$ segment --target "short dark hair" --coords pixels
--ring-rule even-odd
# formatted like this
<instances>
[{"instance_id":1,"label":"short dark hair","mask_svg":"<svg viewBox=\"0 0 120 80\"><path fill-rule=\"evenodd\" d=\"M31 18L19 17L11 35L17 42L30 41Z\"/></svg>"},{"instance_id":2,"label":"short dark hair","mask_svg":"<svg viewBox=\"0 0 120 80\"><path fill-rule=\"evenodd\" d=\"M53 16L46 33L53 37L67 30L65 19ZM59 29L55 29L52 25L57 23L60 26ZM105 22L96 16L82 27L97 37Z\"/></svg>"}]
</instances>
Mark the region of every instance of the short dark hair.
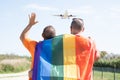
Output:
<instances>
[{"instance_id":1,"label":"short dark hair","mask_svg":"<svg viewBox=\"0 0 120 80\"><path fill-rule=\"evenodd\" d=\"M84 23L83 19L79 18L73 18L72 22L71 23L71 28L77 29L78 30L82 30L83 27L84 29Z\"/></svg>"},{"instance_id":2,"label":"short dark hair","mask_svg":"<svg viewBox=\"0 0 120 80\"><path fill-rule=\"evenodd\" d=\"M56 36L56 32L53 26L51 25L49 25L45 27L43 31L42 35L44 39L50 39Z\"/></svg>"}]
</instances>

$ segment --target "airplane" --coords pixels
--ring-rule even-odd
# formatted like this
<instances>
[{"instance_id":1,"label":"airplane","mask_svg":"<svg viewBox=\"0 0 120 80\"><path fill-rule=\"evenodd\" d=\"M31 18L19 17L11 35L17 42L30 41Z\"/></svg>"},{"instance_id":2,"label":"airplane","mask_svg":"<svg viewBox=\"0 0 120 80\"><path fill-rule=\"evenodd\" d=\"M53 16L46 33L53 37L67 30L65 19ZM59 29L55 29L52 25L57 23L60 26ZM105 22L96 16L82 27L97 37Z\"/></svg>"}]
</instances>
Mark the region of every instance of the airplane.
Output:
<instances>
[{"instance_id":1,"label":"airplane","mask_svg":"<svg viewBox=\"0 0 120 80\"><path fill-rule=\"evenodd\" d=\"M53 16L58 16L62 18L63 19L69 18L68 19L71 17L75 17L75 15L69 14L68 13L67 9L64 13L64 14L55 15Z\"/></svg>"}]
</instances>

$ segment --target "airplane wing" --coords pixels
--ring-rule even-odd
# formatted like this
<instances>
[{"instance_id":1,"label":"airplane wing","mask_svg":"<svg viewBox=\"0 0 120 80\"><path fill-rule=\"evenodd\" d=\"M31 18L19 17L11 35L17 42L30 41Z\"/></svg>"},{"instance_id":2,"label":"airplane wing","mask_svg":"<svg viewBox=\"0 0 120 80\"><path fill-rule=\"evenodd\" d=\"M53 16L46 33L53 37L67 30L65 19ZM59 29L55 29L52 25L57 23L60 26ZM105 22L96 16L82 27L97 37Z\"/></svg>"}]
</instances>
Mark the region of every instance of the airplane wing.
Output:
<instances>
[{"instance_id":1,"label":"airplane wing","mask_svg":"<svg viewBox=\"0 0 120 80\"><path fill-rule=\"evenodd\" d=\"M68 15L68 17L76 17L76 15Z\"/></svg>"},{"instance_id":2,"label":"airplane wing","mask_svg":"<svg viewBox=\"0 0 120 80\"><path fill-rule=\"evenodd\" d=\"M55 15L53 16L58 16L63 17L65 15L60 14L59 15Z\"/></svg>"}]
</instances>

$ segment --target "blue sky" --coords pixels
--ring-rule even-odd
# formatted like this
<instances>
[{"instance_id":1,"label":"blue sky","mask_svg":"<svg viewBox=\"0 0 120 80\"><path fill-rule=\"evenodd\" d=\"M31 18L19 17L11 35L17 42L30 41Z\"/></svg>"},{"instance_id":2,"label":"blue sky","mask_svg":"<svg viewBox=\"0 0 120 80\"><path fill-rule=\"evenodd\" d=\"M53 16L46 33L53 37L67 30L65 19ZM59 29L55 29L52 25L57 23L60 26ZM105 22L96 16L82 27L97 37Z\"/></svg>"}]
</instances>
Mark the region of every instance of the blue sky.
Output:
<instances>
[{"instance_id":1,"label":"blue sky","mask_svg":"<svg viewBox=\"0 0 120 80\"><path fill-rule=\"evenodd\" d=\"M28 14L32 13L30 12L35 12L37 16L37 18L36 20L40 22L34 26L31 30L29 34L29 37L37 41L42 40L41 34L44 27L51 24L52 25L54 26L57 32L57 35L66 33L70 33L70 31L69 27L72 19L62 19L59 17L54 16L52 15L64 13L66 9L70 14L76 15L76 16L84 19L85 25L85 31L83 35L87 36L91 36L95 41L98 49L107 51L111 53L119 53L120 55L120 36L119 38L120 30L120 0L16 0L2 0L0 3L0 38L0 54L7 53L14 53L20 55L29 55L29 52L25 49L20 40L19 37L22 31L26 26L28 22Z\"/></svg>"}]
</instances>

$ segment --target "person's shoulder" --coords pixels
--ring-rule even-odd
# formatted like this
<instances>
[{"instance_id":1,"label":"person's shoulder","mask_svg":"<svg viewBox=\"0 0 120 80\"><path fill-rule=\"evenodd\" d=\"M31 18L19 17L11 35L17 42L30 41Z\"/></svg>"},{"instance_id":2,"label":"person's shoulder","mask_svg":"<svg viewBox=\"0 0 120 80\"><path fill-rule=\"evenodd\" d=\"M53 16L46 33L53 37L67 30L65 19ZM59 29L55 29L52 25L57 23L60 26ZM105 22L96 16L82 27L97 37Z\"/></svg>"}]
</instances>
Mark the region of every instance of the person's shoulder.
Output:
<instances>
[{"instance_id":1,"label":"person's shoulder","mask_svg":"<svg viewBox=\"0 0 120 80\"><path fill-rule=\"evenodd\" d=\"M81 42L92 44L96 43L95 42L94 38L90 36L84 36L82 35L78 36L77 34L77 36Z\"/></svg>"},{"instance_id":2,"label":"person's shoulder","mask_svg":"<svg viewBox=\"0 0 120 80\"><path fill-rule=\"evenodd\" d=\"M88 36L88 39L91 44L95 45L96 43L94 38L90 36Z\"/></svg>"}]
</instances>

